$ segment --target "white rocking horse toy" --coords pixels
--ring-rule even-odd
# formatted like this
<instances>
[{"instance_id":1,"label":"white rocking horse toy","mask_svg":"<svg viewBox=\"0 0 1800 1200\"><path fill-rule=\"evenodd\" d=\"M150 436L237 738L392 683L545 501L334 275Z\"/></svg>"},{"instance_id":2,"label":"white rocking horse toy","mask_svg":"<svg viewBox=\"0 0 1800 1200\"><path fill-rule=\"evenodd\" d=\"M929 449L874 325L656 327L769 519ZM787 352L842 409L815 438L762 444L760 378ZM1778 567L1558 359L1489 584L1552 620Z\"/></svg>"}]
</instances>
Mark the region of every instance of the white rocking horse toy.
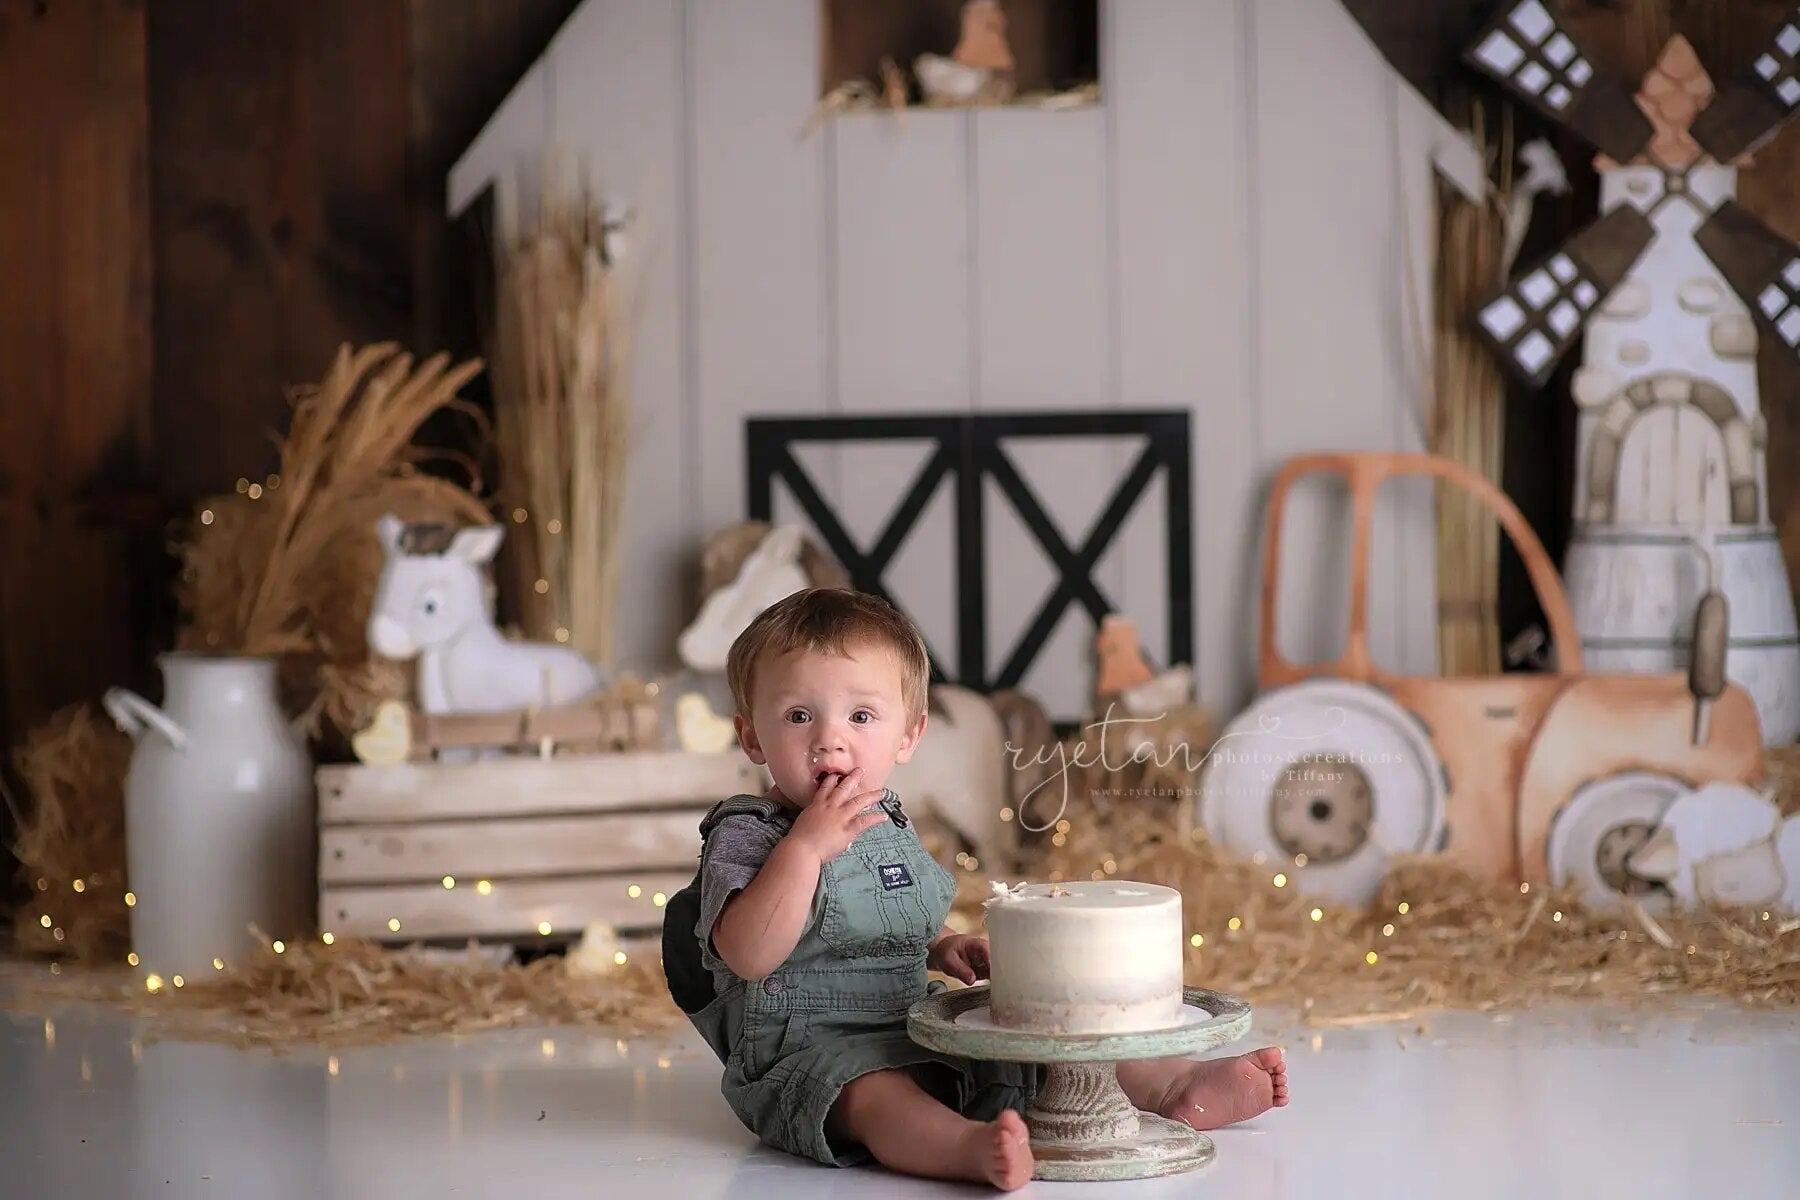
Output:
<instances>
[{"instance_id":1,"label":"white rocking horse toy","mask_svg":"<svg viewBox=\"0 0 1800 1200\"><path fill-rule=\"evenodd\" d=\"M505 532L499 524L466 528L447 537L440 526L409 526L391 513L380 518L376 527L386 556L367 626L367 640L374 653L401 661L417 658L416 699L421 711L431 714L499 712L569 705L600 690L606 681L600 669L574 649L554 644L509 641L496 629L485 592L483 569L497 552Z\"/></svg>"}]
</instances>

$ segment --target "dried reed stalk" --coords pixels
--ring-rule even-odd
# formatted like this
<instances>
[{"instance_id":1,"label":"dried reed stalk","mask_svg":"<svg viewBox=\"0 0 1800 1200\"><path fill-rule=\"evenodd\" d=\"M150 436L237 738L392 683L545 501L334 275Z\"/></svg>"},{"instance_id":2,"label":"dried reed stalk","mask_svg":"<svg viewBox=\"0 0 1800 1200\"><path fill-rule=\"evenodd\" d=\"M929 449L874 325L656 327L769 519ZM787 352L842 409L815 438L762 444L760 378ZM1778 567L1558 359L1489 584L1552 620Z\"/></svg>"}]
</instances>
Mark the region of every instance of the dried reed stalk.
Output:
<instances>
[{"instance_id":1,"label":"dried reed stalk","mask_svg":"<svg viewBox=\"0 0 1800 1200\"><path fill-rule=\"evenodd\" d=\"M599 662L612 663L629 451L629 324L619 302L618 270L605 257L605 227L599 210L584 197L570 205L548 200L539 227L503 256L494 360L498 442L504 499L516 525L507 557L527 636L567 642Z\"/></svg>"},{"instance_id":2,"label":"dried reed stalk","mask_svg":"<svg viewBox=\"0 0 1800 1200\"><path fill-rule=\"evenodd\" d=\"M1469 467L1491 481L1501 479L1504 448L1504 384L1492 352L1474 337L1471 326L1477 309L1499 283L1505 234L1500 207L1471 204L1454 188L1440 181L1435 299L1435 404L1431 422L1434 452ZM1500 534L1495 520L1475 498L1446 483L1436 486L1437 536L1436 554L1441 672L1447 676L1496 674L1501 671L1498 602ZM1500 161L1509 164L1512 151L1509 119L1501 138ZM1479 104L1472 123L1479 148L1484 126Z\"/></svg>"},{"instance_id":3,"label":"dried reed stalk","mask_svg":"<svg viewBox=\"0 0 1800 1200\"><path fill-rule=\"evenodd\" d=\"M452 367L442 354L420 364L388 343L355 350L342 347L324 381L294 392L291 427L282 445L279 476L203 502L179 551L183 565L178 592L186 619L178 643L181 649L282 658L284 689L291 708L329 716L343 728L381 699L371 688L392 684L392 669L370 668L363 632L384 556L373 528L383 513L456 525L489 521L488 509L465 487L415 470L422 453L411 441L425 420L443 409L470 411L457 397L458 390L482 368L478 360Z\"/></svg>"}]
</instances>

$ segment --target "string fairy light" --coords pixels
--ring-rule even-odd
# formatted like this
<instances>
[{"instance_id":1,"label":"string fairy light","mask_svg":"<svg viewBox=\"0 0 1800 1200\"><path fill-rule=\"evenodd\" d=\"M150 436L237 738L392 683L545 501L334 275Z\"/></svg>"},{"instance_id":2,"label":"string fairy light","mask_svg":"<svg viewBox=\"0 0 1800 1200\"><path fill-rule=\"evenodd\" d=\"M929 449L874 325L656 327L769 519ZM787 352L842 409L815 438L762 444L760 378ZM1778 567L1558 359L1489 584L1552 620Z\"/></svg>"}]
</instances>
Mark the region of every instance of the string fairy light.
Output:
<instances>
[{"instance_id":1,"label":"string fairy light","mask_svg":"<svg viewBox=\"0 0 1800 1200\"><path fill-rule=\"evenodd\" d=\"M628 897L632 899L637 899L641 897L642 893L642 889L640 885L636 884L631 884L626 888Z\"/></svg>"},{"instance_id":2,"label":"string fairy light","mask_svg":"<svg viewBox=\"0 0 1800 1200\"><path fill-rule=\"evenodd\" d=\"M1383 924L1382 931L1383 936L1388 937L1393 936L1395 927L1392 923Z\"/></svg>"},{"instance_id":3,"label":"string fairy light","mask_svg":"<svg viewBox=\"0 0 1800 1200\"><path fill-rule=\"evenodd\" d=\"M613 958L615 965L620 966L626 965L628 958L627 954L623 951L615 951Z\"/></svg>"},{"instance_id":4,"label":"string fairy light","mask_svg":"<svg viewBox=\"0 0 1800 1200\"><path fill-rule=\"evenodd\" d=\"M1204 947L1204 936L1199 933L1195 933L1190 938L1190 945L1196 948Z\"/></svg>"},{"instance_id":5,"label":"string fairy light","mask_svg":"<svg viewBox=\"0 0 1800 1200\"><path fill-rule=\"evenodd\" d=\"M45 914L40 917L39 922L43 928L51 928L54 922L50 915Z\"/></svg>"},{"instance_id":6,"label":"string fairy light","mask_svg":"<svg viewBox=\"0 0 1800 1200\"><path fill-rule=\"evenodd\" d=\"M387 923L389 929L393 932L398 932L401 927L401 922L399 918L395 917L391 917Z\"/></svg>"},{"instance_id":7,"label":"string fairy light","mask_svg":"<svg viewBox=\"0 0 1800 1200\"><path fill-rule=\"evenodd\" d=\"M667 897L665 893L659 891L654 894L652 898L653 905L660 908L666 906L667 902Z\"/></svg>"},{"instance_id":8,"label":"string fairy light","mask_svg":"<svg viewBox=\"0 0 1800 1200\"><path fill-rule=\"evenodd\" d=\"M1398 914L1404 916L1410 911L1410 904L1405 901L1401 901L1397 906L1397 910Z\"/></svg>"},{"instance_id":9,"label":"string fairy light","mask_svg":"<svg viewBox=\"0 0 1800 1200\"><path fill-rule=\"evenodd\" d=\"M1322 909L1315 907L1309 913L1310 919L1316 923L1321 922L1324 915Z\"/></svg>"},{"instance_id":10,"label":"string fairy light","mask_svg":"<svg viewBox=\"0 0 1800 1200\"><path fill-rule=\"evenodd\" d=\"M450 875L444 875L441 881L444 890L453 890L456 885L456 881L454 877Z\"/></svg>"},{"instance_id":11,"label":"string fairy light","mask_svg":"<svg viewBox=\"0 0 1800 1200\"><path fill-rule=\"evenodd\" d=\"M1228 929L1235 932L1242 928L1242 921L1240 917L1234 916L1228 920Z\"/></svg>"},{"instance_id":12,"label":"string fairy light","mask_svg":"<svg viewBox=\"0 0 1800 1200\"><path fill-rule=\"evenodd\" d=\"M489 895L492 891L492 885L490 881L484 879L478 881L476 885L477 892L482 895Z\"/></svg>"},{"instance_id":13,"label":"string fairy light","mask_svg":"<svg viewBox=\"0 0 1800 1200\"><path fill-rule=\"evenodd\" d=\"M1286 886L1287 882L1287 877L1285 873L1278 873L1273 876L1272 881L1273 886L1277 888L1282 888Z\"/></svg>"},{"instance_id":14,"label":"string fairy light","mask_svg":"<svg viewBox=\"0 0 1800 1200\"><path fill-rule=\"evenodd\" d=\"M146 989L149 993L154 994L160 992L164 985L164 981L159 975L152 973L146 977L145 982Z\"/></svg>"},{"instance_id":15,"label":"string fairy light","mask_svg":"<svg viewBox=\"0 0 1800 1200\"><path fill-rule=\"evenodd\" d=\"M82 879L78 878L73 881L71 886L76 893L83 893L86 889L86 882Z\"/></svg>"},{"instance_id":16,"label":"string fairy light","mask_svg":"<svg viewBox=\"0 0 1800 1200\"><path fill-rule=\"evenodd\" d=\"M1372 966L1377 964L1380 956L1372 949L1366 953L1365 958L1366 963Z\"/></svg>"},{"instance_id":17,"label":"string fairy light","mask_svg":"<svg viewBox=\"0 0 1800 1200\"><path fill-rule=\"evenodd\" d=\"M330 946L334 944L335 940L335 935L330 931L324 931L321 936L321 940L325 945Z\"/></svg>"},{"instance_id":18,"label":"string fairy light","mask_svg":"<svg viewBox=\"0 0 1800 1200\"><path fill-rule=\"evenodd\" d=\"M134 951L127 955L128 964L133 967L140 966L140 958Z\"/></svg>"},{"instance_id":19,"label":"string fairy light","mask_svg":"<svg viewBox=\"0 0 1800 1200\"><path fill-rule=\"evenodd\" d=\"M275 940L272 944L273 952L279 955L285 953L286 947L285 942L281 940Z\"/></svg>"},{"instance_id":20,"label":"string fairy light","mask_svg":"<svg viewBox=\"0 0 1800 1200\"><path fill-rule=\"evenodd\" d=\"M537 931L540 936L549 936L553 931L552 925L547 921L540 921L537 925Z\"/></svg>"},{"instance_id":21,"label":"string fairy light","mask_svg":"<svg viewBox=\"0 0 1800 1200\"><path fill-rule=\"evenodd\" d=\"M124 894L124 901L127 907L135 907L137 900L135 893L128 891Z\"/></svg>"}]
</instances>

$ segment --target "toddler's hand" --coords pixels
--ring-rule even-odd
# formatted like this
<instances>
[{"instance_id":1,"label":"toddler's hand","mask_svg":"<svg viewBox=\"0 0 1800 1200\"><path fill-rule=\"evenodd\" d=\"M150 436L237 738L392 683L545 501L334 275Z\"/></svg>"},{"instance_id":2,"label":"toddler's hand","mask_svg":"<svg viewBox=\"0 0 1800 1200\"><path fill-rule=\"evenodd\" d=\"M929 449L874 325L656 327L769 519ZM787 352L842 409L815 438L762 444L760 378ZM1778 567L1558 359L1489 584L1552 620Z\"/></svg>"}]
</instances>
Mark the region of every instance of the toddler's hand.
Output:
<instances>
[{"instance_id":1,"label":"toddler's hand","mask_svg":"<svg viewBox=\"0 0 1800 1200\"><path fill-rule=\"evenodd\" d=\"M862 772L859 768L842 777L833 777L820 786L812 801L797 818L790 836L815 855L821 865L843 853L862 831L890 818L885 811L863 812L864 808L883 797L883 790L862 788Z\"/></svg>"},{"instance_id":2,"label":"toddler's hand","mask_svg":"<svg viewBox=\"0 0 1800 1200\"><path fill-rule=\"evenodd\" d=\"M968 985L990 977L990 957L988 940L984 937L962 934L952 934L935 943L928 954L927 966Z\"/></svg>"}]
</instances>

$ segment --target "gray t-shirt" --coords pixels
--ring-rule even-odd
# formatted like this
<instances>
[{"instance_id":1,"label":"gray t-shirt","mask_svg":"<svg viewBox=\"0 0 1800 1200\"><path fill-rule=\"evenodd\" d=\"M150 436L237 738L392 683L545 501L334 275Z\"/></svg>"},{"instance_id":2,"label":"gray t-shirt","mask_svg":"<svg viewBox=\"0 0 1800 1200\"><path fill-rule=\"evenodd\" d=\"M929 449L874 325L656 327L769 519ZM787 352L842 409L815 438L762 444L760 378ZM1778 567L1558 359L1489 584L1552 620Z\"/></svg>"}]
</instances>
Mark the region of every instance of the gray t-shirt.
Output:
<instances>
[{"instance_id":1,"label":"gray t-shirt","mask_svg":"<svg viewBox=\"0 0 1800 1200\"><path fill-rule=\"evenodd\" d=\"M703 845L700 870L700 913L695 932L701 944L702 964L713 972L717 992L724 992L738 978L715 952L711 942L711 930L730 897L750 883L783 837L792 829L795 814L784 808L768 821L750 813L726 816L708 833Z\"/></svg>"}]
</instances>

